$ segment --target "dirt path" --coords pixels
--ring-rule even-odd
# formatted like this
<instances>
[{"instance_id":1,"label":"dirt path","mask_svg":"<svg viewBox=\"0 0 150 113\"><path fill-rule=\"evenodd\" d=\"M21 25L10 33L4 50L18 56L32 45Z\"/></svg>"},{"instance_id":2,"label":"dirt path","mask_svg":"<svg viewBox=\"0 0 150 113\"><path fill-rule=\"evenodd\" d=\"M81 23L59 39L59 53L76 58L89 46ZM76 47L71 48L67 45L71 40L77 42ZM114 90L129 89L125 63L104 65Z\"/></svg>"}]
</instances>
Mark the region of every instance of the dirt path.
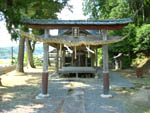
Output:
<instances>
[{"instance_id":1,"label":"dirt path","mask_svg":"<svg viewBox=\"0 0 150 113\"><path fill-rule=\"evenodd\" d=\"M100 79L76 79L72 78L68 79L59 78L54 74L49 77L49 90L50 97L45 99L37 100L35 98L41 91L41 68L37 68L39 69L31 69L33 70L26 69L26 73L24 74L17 74L14 72L10 73L6 75L3 75L3 81L4 87L0 87L0 112L5 113L127 113L127 112L123 106L118 94L111 90L110 94L111 93L114 97L109 99L104 99L99 96L103 93L102 88L102 80Z\"/></svg>"}]
</instances>

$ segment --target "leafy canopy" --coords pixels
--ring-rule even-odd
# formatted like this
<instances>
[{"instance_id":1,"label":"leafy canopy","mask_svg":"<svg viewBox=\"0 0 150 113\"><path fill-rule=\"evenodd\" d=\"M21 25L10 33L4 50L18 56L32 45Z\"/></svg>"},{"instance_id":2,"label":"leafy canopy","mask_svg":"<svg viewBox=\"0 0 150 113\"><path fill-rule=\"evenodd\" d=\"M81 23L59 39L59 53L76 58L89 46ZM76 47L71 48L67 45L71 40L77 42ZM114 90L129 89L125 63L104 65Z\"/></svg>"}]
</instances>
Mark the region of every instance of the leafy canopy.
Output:
<instances>
[{"instance_id":1,"label":"leafy canopy","mask_svg":"<svg viewBox=\"0 0 150 113\"><path fill-rule=\"evenodd\" d=\"M83 7L84 15L89 15L91 20L92 19L98 20L101 19L114 19L127 18L131 18L133 19L133 23L128 25L125 29L122 30L110 31L109 32L110 35L117 35L124 36L128 34L128 36L124 41L117 43L109 45L109 53L111 57L118 54L119 53L123 53L125 57L126 61L131 62L136 56L139 52L145 53L147 55L149 54L150 48L150 36L149 38L150 30L149 24L150 22L150 15L149 11L150 7L150 0L84 0Z\"/></svg>"},{"instance_id":2,"label":"leafy canopy","mask_svg":"<svg viewBox=\"0 0 150 113\"><path fill-rule=\"evenodd\" d=\"M13 39L16 39L18 36L18 29L28 30L21 24L21 18L38 18L49 19L47 18L56 19L57 17L57 13L61 11L67 4L68 0L0 0L0 12L2 12L6 21L6 25L9 32L10 33L11 33ZM0 15L1 17L3 16L1 15Z\"/></svg>"},{"instance_id":3,"label":"leafy canopy","mask_svg":"<svg viewBox=\"0 0 150 113\"><path fill-rule=\"evenodd\" d=\"M136 41L137 43L137 47L134 49L137 51L141 51L147 55L148 57L150 54L149 55L150 47L150 24L145 24L143 25L137 29L136 35L137 35Z\"/></svg>"}]
</instances>

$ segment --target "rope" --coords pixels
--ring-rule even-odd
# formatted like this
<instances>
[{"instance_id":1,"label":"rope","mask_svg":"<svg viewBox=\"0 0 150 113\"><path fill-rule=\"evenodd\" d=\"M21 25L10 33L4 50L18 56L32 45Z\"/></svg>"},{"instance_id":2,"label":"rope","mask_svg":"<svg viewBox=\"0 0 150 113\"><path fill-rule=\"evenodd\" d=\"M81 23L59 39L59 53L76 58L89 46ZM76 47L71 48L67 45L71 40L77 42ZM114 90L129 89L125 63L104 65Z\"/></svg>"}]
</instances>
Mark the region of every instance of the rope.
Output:
<instances>
[{"instance_id":1,"label":"rope","mask_svg":"<svg viewBox=\"0 0 150 113\"><path fill-rule=\"evenodd\" d=\"M74 47L75 55L75 59L77 59L77 53L76 46Z\"/></svg>"},{"instance_id":2,"label":"rope","mask_svg":"<svg viewBox=\"0 0 150 113\"><path fill-rule=\"evenodd\" d=\"M107 44L110 44L122 41L123 40L127 37L126 36L122 38L120 37L122 36L115 37L114 39L110 40L102 41L104 40L98 40L94 41L96 40L90 41L83 41L71 42L68 40L64 40L61 38L55 37L54 39L53 37L49 38L50 37L46 38L41 37L43 36L39 36L31 34L30 34L26 32L21 31L21 36L24 37L32 39L32 40L41 42L49 44L64 44L70 47L79 46L87 45L96 46ZM129 31L128 35L130 33Z\"/></svg>"}]
</instances>

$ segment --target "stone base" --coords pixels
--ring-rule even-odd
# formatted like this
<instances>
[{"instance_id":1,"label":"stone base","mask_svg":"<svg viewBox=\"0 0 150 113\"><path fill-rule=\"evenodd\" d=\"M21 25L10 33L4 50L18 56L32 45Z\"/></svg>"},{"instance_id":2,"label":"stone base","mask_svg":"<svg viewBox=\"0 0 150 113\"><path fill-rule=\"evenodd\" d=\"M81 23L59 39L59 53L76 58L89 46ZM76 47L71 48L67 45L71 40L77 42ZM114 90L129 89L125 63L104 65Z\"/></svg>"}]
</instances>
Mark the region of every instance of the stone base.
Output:
<instances>
[{"instance_id":1,"label":"stone base","mask_svg":"<svg viewBox=\"0 0 150 113\"><path fill-rule=\"evenodd\" d=\"M49 94L44 94L40 93L40 94L36 96L36 99L42 99L50 97L49 96Z\"/></svg>"},{"instance_id":2,"label":"stone base","mask_svg":"<svg viewBox=\"0 0 150 113\"><path fill-rule=\"evenodd\" d=\"M106 94L101 94L101 97L104 98L111 98L113 96L110 94L104 95Z\"/></svg>"}]
</instances>

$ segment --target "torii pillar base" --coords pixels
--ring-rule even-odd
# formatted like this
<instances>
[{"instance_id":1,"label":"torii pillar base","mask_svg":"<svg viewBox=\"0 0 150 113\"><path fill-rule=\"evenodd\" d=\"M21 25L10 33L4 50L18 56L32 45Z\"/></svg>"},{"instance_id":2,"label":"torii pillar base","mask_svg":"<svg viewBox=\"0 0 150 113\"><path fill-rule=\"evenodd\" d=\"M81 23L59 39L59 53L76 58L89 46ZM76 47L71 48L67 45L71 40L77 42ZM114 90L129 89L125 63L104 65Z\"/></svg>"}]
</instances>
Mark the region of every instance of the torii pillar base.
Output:
<instances>
[{"instance_id":1,"label":"torii pillar base","mask_svg":"<svg viewBox=\"0 0 150 113\"><path fill-rule=\"evenodd\" d=\"M109 94L109 72L105 72L107 73L103 73L103 94L101 94L101 97L104 98L111 98L112 96L113 95Z\"/></svg>"},{"instance_id":2,"label":"torii pillar base","mask_svg":"<svg viewBox=\"0 0 150 113\"><path fill-rule=\"evenodd\" d=\"M48 72L43 72L42 75L42 93L40 93L37 97L36 95L36 99L41 99L49 97L48 90Z\"/></svg>"},{"instance_id":3,"label":"torii pillar base","mask_svg":"<svg viewBox=\"0 0 150 113\"><path fill-rule=\"evenodd\" d=\"M48 91L48 72L43 72L42 75L42 94L46 95Z\"/></svg>"},{"instance_id":4,"label":"torii pillar base","mask_svg":"<svg viewBox=\"0 0 150 113\"><path fill-rule=\"evenodd\" d=\"M109 65L108 58L109 60L108 49L108 45L104 45L102 46L103 54L103 94L100 96L104 98L109 98L113 96L109 94ZM107 41L107 30L103 30L102 33L104 42L105 41Z\"/></svg>"},{"instance_id":5,"label":"torii pillar base","mask_svg":"<svg viewBox=\"0 0 150 113\"><path fill-rule=\"evenodd\" d=\"M101 97L104 98L112 98L112 95L110 94L101 94Z\"/></svg>"}]
</instances>

